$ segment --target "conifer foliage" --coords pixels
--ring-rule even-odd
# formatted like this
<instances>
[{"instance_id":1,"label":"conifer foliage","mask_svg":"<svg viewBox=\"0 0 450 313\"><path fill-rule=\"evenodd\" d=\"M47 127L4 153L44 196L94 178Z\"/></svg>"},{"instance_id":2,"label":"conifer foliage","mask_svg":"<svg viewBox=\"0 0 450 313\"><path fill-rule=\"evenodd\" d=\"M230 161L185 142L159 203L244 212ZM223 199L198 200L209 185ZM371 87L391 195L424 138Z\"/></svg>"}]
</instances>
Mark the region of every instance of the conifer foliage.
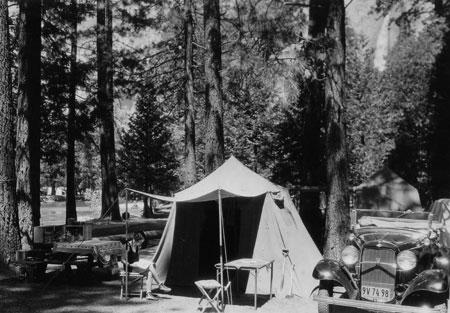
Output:
<instances>
[{"instance_id":1,"label":"conifer foliage","mask_svg":"<svg viewBox=\"0 0 450 313\"><path fill-rule=\"evenodd\" d=\"M172 144L171 133L168 127L170 123L167 117L163 113L158 103L153 95L149 95L137 101L136 106L136 110L131 117L128 124L129 128L122 131L120 138L122 146L118 154L119 158L118 165L119 178L121 182L126 182L128 188L134 188L151 193L164 194L171 190L175 190L178 182L175 171L178 167L178 162L175 155L175 150Z\"/></svg>"}]
</instances>

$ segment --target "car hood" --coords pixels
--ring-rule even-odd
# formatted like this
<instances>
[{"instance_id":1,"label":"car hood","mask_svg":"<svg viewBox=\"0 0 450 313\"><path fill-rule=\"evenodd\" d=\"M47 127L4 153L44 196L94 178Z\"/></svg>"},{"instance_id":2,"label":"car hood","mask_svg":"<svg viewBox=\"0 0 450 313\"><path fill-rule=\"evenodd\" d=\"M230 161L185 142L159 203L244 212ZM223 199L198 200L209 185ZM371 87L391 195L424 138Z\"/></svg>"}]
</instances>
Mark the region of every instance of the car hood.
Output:
<instances>
[{"instance_id":1,"label":"car hood","mask_svg":"<svg viewBox=\"0 0 450 313\"><path fill-rule=\"evenodd\" d=\"M401 228L396 229L392 228L368 227L361 228L354 231L355 235L356 235L361 246L366 246L387 247L396 248L399 250L411 249L412 247L420 245L423 240L428 237L428 231L424 229L424 230Z\"/></svg>"}]
</instances>

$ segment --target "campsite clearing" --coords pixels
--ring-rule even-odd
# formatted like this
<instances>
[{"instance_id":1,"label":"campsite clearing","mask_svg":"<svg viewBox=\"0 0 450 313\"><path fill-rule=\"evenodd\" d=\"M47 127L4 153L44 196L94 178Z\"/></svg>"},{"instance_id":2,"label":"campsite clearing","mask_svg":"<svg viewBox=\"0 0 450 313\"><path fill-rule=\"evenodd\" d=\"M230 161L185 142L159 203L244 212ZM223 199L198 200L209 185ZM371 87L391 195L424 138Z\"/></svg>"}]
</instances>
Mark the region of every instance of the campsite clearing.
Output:
<instances>
[{"instance_id":1,"label":"campsite clearing","mask_svg":"<svg viewBox=\"0 0 450 313\"><path fill-rule=\"evenodd\" d=\"M141 253L141 257L155 261L158 274L173 290L168 294L161 294L158 301L149 301L136 297L127 301L120 298L120 278L100 268L93 268L90 276L82 275L76 271L63 271L57 267L47 271L43 280L38 282L22 281L11 272L0 272L0 312L107 312L116 311L128 313L135 312L197 312L200 293L193 282L201 277L214 278L219 254L219 240L224 242L223 262L245 258L266 260L273 264L273 299L269 298L271 274L266 268L262 269L257 277L258 295L257 312L298 312L317 313L317 305L309 296L316 282L311 275L313 267L321 257L298 214L287 190L268 181L244 166L236 159L232 157L214 172L195 185L175 195L175 201L167 220L162 220L160 225L153 225L151 219L147 224L151 239L162 233L160 245L151 247L147 253ZM254 312L254 279L239 279L239 297L235 294L232 305L227 305L225 312ZM92 234L109 240L123 236L123 226L112 222L96 226ZM141 230L143 226L138 219L135 226L130 219L129 231Z\"/></svg>"},{"instance_id":2,"label":"campsite clearing","mask_svg":"<svg viewBox=\"0 0 450 313\"><path fill-rule=\"evenodd\" d=\"M177 312L181 313L200 312L197 308L200 293L196 290L176 291L167 295L160 294L160 301L150 301L133 298L127 301L119 298L120 288L120 279L109 279L100 271L94 271L94 277L88 281L74 279L70 282L59 272L49 273L46 279L41 282L29 282L19 280L13 272L0 271L0 313L49 313L86 312L93 313L98 312L145 313L149 312L156 313ZM256 312L267 313L275 313L279 312L288 313L317 313L317 304L311 300L298 297L290 298L273 298L269 301L261 301ZM237 304L226 306L225 313L255 313L251 294L239 300Z\"/></svg>"}]
</instances>

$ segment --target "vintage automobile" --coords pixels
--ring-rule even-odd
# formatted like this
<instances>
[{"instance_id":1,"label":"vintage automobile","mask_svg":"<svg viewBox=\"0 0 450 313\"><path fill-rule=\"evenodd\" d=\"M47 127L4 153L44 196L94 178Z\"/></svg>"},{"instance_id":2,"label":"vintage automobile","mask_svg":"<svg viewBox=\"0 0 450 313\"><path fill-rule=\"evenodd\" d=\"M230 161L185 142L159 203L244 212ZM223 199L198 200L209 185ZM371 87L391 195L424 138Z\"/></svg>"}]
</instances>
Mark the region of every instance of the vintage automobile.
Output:
<instances>
[{"instance_id":1,"label":"vintage automobile","mask_svg":"<svg viewBox=\"0 0 450 313\"><path fill-rule=\"evenodd\" d=\"M318 303L319 313L327 313L332 306L344 306L379 312L446 312L449 295L450 252L449 245L449 233L447 229L446 221L449 217L450 199L446 201L446 205L434 205L430 212L416 212L406 211L400 212L372 210L352 210L351 215L351 231L345 247L342 251L340 260L324 259L317 264L313 272L313 277L319 281L319 289L314 298Z\"/></svg>"}]
</instances>

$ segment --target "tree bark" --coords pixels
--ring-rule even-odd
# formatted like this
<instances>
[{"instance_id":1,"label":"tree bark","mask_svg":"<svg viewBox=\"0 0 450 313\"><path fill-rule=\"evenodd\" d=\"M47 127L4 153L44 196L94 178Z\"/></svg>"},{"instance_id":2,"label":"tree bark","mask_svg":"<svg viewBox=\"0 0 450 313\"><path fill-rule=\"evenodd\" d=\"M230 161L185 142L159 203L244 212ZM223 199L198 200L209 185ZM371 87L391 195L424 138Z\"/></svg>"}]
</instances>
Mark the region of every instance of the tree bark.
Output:
<instances>
[{"instance_id":1,"label":"tree bark","mask_svg":"<svg viewBox=\"0 0 450 313\"><path fill-rule=\"evenodd\" d=\"M309 186L323 186L325 182L325 171L324 142L321 130L323 122L324 85L323 81L324 73L317 65L317 77L312 77L307 79L303 88L303 93L299 100L299 104L302 109L302 126L301 141L303 145L302 153L300 162L301 166L301 179L302 185ZM324 229L324 218L320 210L320 192L300 192L300 198L301 208L300 212L307 228L319 250L323 251ZM306 54L314 56L318 53L317 40L325 35L326 19L328 12L327 2L323 0L311 0L309 10L309 23L308 34L312 43L308 44ZM318 64L320 60L314 60L314 64Z\"/></svg>"},{"instance_id":2,"label":"tree bark","mask_svg":"<svg viewBox=\"0 0 450 313\"><path fill-rule=\"evenodd\" d=\"M204 0L204 35L206 48L205 55L205 107L206 117L205 140L205 175L209 174L222 164L224 159L223 113L222 86L220 73L221 69L221 40L220 21L219 0Z\"/></svg>"},{"instance_id":3,"label":"tree bark","mask_svg":"<svg viewBox=\"0 0 450 313\"><path fill-rule=\"evenodd\" d=\"M196 183L197 179L196 174L196 160L195 125L194 82L192 65L193 61L193 27L192 4L192 0L185 0L184 4L185 18L185 73L186 77L185 86L185 165L184 184L186 188Z\"/></svg>"},{"instance_id":4,"label":"tree bark","mask_svg":"<svg viewBox=\"0 0 450 313\"><path fill-rule=\"evenodd\" d=\"M329 7L329 0L310 0L309 15L309 21L308 30L309 36L313 38L317 38L324 35L327 23L327 19Z\"/></svg>"},{"instance_id":5,"label":"tree bark","mask_svg":"<svg viewBox=\"0 0 450 313\"><path fill-rule=\"evenodd\" d=\"M15 187L16 183L15 176L15 135L14 130L15 110L12 99L11 65L9 49L8 5L8 0L0 0L0 147L3 147L0 151L0 243L0 268L5 267L14 254L20 247L19 227Z\"/></svg>"},{"instance_id":6,"label":"tree bark","mask_svg":"<svg viewBox=\"0 0 450 313\"><path fill-rule=\"evenodd\" d=\"M112 15L111 0L99 0L97 3L97 50L98 74L98 107L100 115L100 149L101 161L102 183L102 216L110 216L112 220L121 220L118 199L116 168L115 146L114 131L113 86L112 24Z\"/></svg>"},{"instance_id":7,"label":"tree bark","mask_svg":"<svg viewBox=\"0 0 450 313\"><path fill-rule=\"evenodd\" d=\"M19 48L18 57L18 93L17 116L16 161L17 190L19 219L22 247L26 249L32 246L33 226L39 225L40 219L40 122L41 88L40 78L41 61L40 57L41 51L41 5L40 0L19 0L18 39Z\"/></svg>"},{"instance_id":8,"label":"tree bark","mask_svg":"<svg viewBox=\"0 0 450 313\"><path fill-rule=\"evenodd\" d=\"M77 75L77 18L78 20L77 4L77 0L71 0L71 11L72 15L70 40L71 44L70 70L69 95L67 125L67 142L66 179L66 224L69 218L77 219L76 204L75 193L76 195L75 180L75 122Z\"/></svg>"},{"instance_id":9,"label":"tree bark","mask_svg":"<svg viewBox=\"0 0 450 313\"><path fill-rule=\"evenodd\" d=\"M153 209L152 199L147 197L146 197L144 198L143 199L143 217L148 218L154 218L155 216Z\"/></svg>"},{"instance_id":10,"label":"tree bark","mask_svg":"<svg viewBox=\"0 0 450 313\"><path fill-rule=\"evenodd\" d=\"M348 165L346 147L346 138L343 119L344 97L345 53L345 12L343 0L331 0L327 22L327 33L328 47L325 84L326 155L327 187L326 236L324 250L324 256L328 258L339 259L349 227L348 188Z\"/></svg>"},{"instance_id":11,"label":"tree bark","mask_svg":"<svg viewBox=\"0 0 450 313\"><path fill-rule=\"evenodd\" d=\"M448 82L450 78L450 31L448 30L443 37L443 45L441 51L436 57L434 68L431 77L431 81L429 95L429 100L434 109L432 122L433 124L433 131L430 140L430 186L431 196L433 200L450 197L450 166L449 162L450 154L450 126L448 120L450 117L450 95L448 86ZM446 17L447 30L450 26L450 15Z\"/></svg>"}]
</instances>

